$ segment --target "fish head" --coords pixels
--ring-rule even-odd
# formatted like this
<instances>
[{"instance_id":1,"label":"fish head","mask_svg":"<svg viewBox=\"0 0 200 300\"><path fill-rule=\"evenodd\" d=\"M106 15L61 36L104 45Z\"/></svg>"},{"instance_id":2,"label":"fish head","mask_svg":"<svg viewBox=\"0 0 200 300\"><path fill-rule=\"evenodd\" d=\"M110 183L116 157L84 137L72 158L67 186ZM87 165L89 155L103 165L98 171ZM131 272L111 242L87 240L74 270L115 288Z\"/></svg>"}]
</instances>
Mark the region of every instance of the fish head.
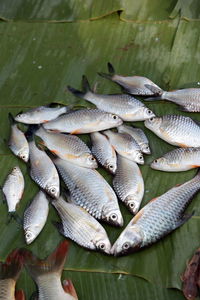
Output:
<instances>
[{"instance_id":1,"label":"fish head","mask_svg":"<svg viewBox=\"0 0 200 300\"><path fill-rule=\"evenodd\" d=\"M84 156L83 154L83 166L90 168L93 168L94 169L98 167L97 161L96 160L92 154L88 153L87 152Z\"/></svg>"},{"instance_id":2,"label":"fish head","mask_svg":"<svg viewBox=\"0 0 200 300\"><path fill-rule=\"evenodd\" d=\"M104 115L102 121L105 121L103 122L107 123L113 127L116 127L122 124L123 122L121 118L117 115L109 113L105 113L105 117Z\"/></svg>"},{"instance_id":3,"label":"fish head","mask_svg":"<svg viewBox=\"0 0 200 300\"><path fill-rule=\"evenodd\" d=\"M148 108L144 106L145 107L141 107L140 111L137 113L141 115L141 119L146 120L150 119L151 118L155 117L155 114ZM137 115L137 119L139 116L140 115Z\"/></svg>"},{"instance_id":4,"label":"fish head","mask_svg":"<svg viewBox=\"0 0 200 300\"><path fill-rule=\"evenodd\" d=\"M100 251L105 253L110 254L111 248L111 244L106 234L104 233L102 233L98 232L95 237L94 246L95 244L96 249Z\"/></svg>"},{"instance_id":5,"label":"fish head","mask_svg":"<svg viewBox=\"0 0 200 300\"><path fill-rule=\"evenodd\" d=\"M20 151L19 151L18 155L24 162L28 162L29 156L29 148L25 148L23 149Z\"/></svg>"},{"instance_id":6,"label":"fish head","mask_svg":"<svg viewBox=\"0 0 200 300\"><path fill-rule=\"evenodd\" d=\"M114 244L111 249L111 254L113 254L115 256L119 256L126 255L130 253L132 253L140 249L142 243L143 237L143 235L141 229L136 225L130 226L128 225L122 232L121 234Z\"/></svg>"},{"instance_id":7,"label":"fish head","mask_svg":"<svg viewBox=\"0 0 200 300\"><path fill-rule=\"evenodd\" d=\"M106 221L106 222L115 226L117 226L122 227L123 225L123 218L119 209L120 208L116 209L115 209L111 207L110 206L110 205L106 207L104 207L103 211L102 220Z\"/></svg>"},{"instance_id":8,"label":"fish head","mask_svg":"<svg viewBox=\"0 0 200 300\"><path fill-rule=\"evenodd\" d=\"M143 155L141 151L136 151L134 155L134 159L133 160L137 163L143 165L144 163L144 159Z\"/></svg>"},{"instance_id":9,"label":"fish head","mask_svg":"<svg viewBox=\"0 0 200 300\"><path fill-rule=\"evenodd\" d=\"M26 113L20 113L16 115L14 119L15 119L15 121L24 123L29 122L29 113L28 112Z\"/></svg>"},{"instance_id":10,"label":"fish head","mask_svg":"<svg viewBox=\"0 0 200 300\"><path fill-rule=\"evenodd\" d=\"M155 130L159 130L160 127L162 122L162 118L158 117L151 117L151 118L145 121L144 124L148 129L155 131Z\"/></svg>"},{"instance_id":11,"label":"fish head","mask_svg":"<svg viewBox=\"0 0 200 300\"><path fill-rule=\"evenodd\" d=\"M128 195L124 201L124 202L131 213L135 215L138 211L140 206L140 202L142 202L138 199L137 199L136 195L130 195L132 194Z\"/></svg>"},{"instance_id":12,"label":"fish head","mask_svg":"<svg viewBox=\"0 0 200 300\"><path fill-rule=\"evenodd\" d=\"M60 193L60 190L58 186L56 185L50 184L52 185L48 184L47 184L45 188L45 189L50 196L54 198L58 198Z\"/></svg>"},{"instance_id":13,"label":"fish head","mask_svg":"<svg viewBox=\"0 0 200 300\"><path fill-rule=\"evenodd\" d=\"M21 176L21 174L22 174L20 169L19 166L15 166L12 170L11 175L14 176Z\"/></svg>"},{"instance_id":14,"label":"fish head","mask_svg":"<svg viewBox=\"0 0 200 300\"><path fill-rule=\"evenodd\" d=\"M115 174L116 173L117 165L116 160L106 160L105 165L106 169L108 169L110 173Z\"/></svg>"},{"instance_id":15,"label":"fish head","mask_svg":"<svg viewBox=\"0 0 200 300\"><path fill-rule=\"evenodd\" d=\"M151 152L150 148L148 144L143 144L142 146L141 144L141 149L143 153L147 154L151 154Z\"/></svg>"},{"instance_id":16,"label":"fish head","mask_svg":"<svg viewBox=\"0 0 200 300\"><path fill-rule=\"evenodd\" d=\"M168 165L167 159L163 157L156 159L152 162L150 166L151 166L152 170L153 169L161 170L166 167L166 165Z\"/></svg>"},{"instance_id":17,"label":"fish head","mask_svg":"<svg viewBox=\"0 0 200 300\"><path fill-rule=\"evenodd\" d=\"M27 244L31 244L35 239L37 236L39 232L38 227L36 226L32 226L31 228L27 228L24 230L25 238Z\"/></svg>"}]
</instances>

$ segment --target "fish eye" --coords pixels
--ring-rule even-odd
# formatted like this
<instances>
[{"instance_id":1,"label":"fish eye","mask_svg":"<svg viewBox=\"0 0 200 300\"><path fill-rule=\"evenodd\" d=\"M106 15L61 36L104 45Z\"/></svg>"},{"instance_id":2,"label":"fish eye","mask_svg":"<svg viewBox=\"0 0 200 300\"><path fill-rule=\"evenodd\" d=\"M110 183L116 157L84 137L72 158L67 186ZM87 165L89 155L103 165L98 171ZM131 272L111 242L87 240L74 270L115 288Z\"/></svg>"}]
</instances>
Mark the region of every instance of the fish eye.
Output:
<instances>
[{"instance_id":1,"label":"fish eye","mask_svg":"<svg viewBox=\"0 0 200 300\"><path fill-rule=\"evenodd\" d=\"M133 209L135 206L135 205L132 201L130 204L129 202L129 207Z\"/></svg>"},{"instance_id":2,"label":"fish eye","mask_svg":"<svg viewBox=\"0 0 200 300\"><path fill-rule=\"evenodd\" d=\"M55 194L56 193L56 189L53 187L49 189L49 190L51 194Z\"/></svg>"},{"instance_id":3,"label":"fish eye","mask_svg":"<svg viewBox=\"0 0 200 300\"><path fill-rule=\"evenodd\" d=\"M103 243L102 242L99 246L100 249L103 250L105 249L105 244Z\"/></svg>"},{"instance_id":4,"label":"fish eye","mask_svg":"<svg viewBox=\"0 0 200 300\"><path fill-rule=\"evenodd\" d=\"M117 220L117 215L116 214L112 214L111 216L111 220L113 220L113 221Z\"/></svg>"},{"instance_id":5,"label":"fish eye","mask_svg":"<svg viewBox=\"0 0 200 300\"><path fill-rule=\"evenodd\" d=\"M143 160L143 156L142 155L138 157L140 158L138 159Z\"/></svg>"},{"instance_id":6,"label":"fish eye","mask_svg":"<svg viewBox=\"0 0 200 300\"><path fill-rule=\"evenodd\" d=\"M119 117L115 115L112 115L112 118L115 120Z\"/></svg>"},{"instance_id":7,"label":"fish eye","mask_svg":"<svg viewBox=\"0 0 200 300\"><path fill-rule=\"evenodd\" d=\"M152 121L154 120L154 119L153 117L148 120Z\"/></svg>"},{"instance_id":8,"label":"fish eye","mask_svg":"<svg viewBox=\"0 0 200 300\"><path fill-rule=\"evenodd\" d=\"M126 250L129 248L130 248L130 243L129 242L125 242L122 247L125 251Z\"/></svg>"},{"instance_id":9,"label":"fish eye","mask_svg":"<svg viewBox=\"0 0 200 300\"><path fill-rule=\"evenodd\" d=\"M152 111L148 109L147 112L148 114L152 114Z\"/></svg>"},{"instance_id":10,"label":"fish eye","mask_svg":"<svg viewBox=\"0 0 200 300\"><path fill-rule=\"evenodd\" d=\"M91 161L95 161L95 159L92 155L90 158Z\"/></svg>"},{"instance_id":11,"label":"fish eye","mask_svg":"<svg viewBox=\"0 0 200 300\"><path fill-rule=\"evenodd\" d=\"M29 239L32 237L32 234L29 232L26 233L26 238Z\"/></svg>"},{"instance_id":12,"label":"fish eye","mask_svg":"<svg viewBox=\"0 0 200 300\"><path fill-rule=\"evenodd\" d=\"M113 165L109 165L109 168L112 169L113 169L114 166Z\"/></svg>"},{"instance_id":13,"label":"fish eye","mask_svg":"<svg viewBox=\"0 0 200 300\"><path fill-rule=\"evenodd\" d=\"M156 159L155 158L154 163L157 163L159 161Z\"/></svg>"}]
</instances>

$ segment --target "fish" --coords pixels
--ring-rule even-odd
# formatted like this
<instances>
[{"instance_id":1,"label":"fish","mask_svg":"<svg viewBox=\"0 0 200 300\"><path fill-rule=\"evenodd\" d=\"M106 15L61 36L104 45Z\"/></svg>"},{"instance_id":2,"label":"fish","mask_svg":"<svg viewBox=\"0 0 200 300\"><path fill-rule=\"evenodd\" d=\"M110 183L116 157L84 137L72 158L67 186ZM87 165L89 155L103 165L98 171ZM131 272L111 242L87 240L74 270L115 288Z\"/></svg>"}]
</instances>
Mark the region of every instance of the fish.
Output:
<instances>
[{"instance_id":1,"label":"fish","mask_svg":"<svg viewBox=\"0 0 200 300\"><path fill-rule=\"evenodd\" d=\"M8 256L5 263L1 262L0 263L0 299L3 300L25 300L25 296L23 291L22 290L18 291L15 293L16 282L18 279L20 275L23 265L23 258L20 253L20 249L14 249Z\"/></svg>"},{"instance_id":2,"label":"fish","mask_svg":"<svg viewBox=\"0 0 200 300\"><path fill-rule=\"evenodd\" d=\"M197 148L191 147L187 147L189 148L178 148L171 151L165 154L161 157L154 160L151 164L151 168L154 169L162 171L173 172L177 172L186 171L195 168L200 167L200 147L195 147Z\"/></svg>"},{"instance_id":3,"label":"fish","mask_svg":"<svg viewBox=\"0 0 200 300\"><path fill-rule=\"evenodd\" d=\"M182 290L184 295L186 299L191 300L195 300L198 295L198 278L200 274L200 248L196 250L194 255L191 259L187 264L186 270L184 272L181 276L181 279L183 283Z\"/></svg>"},{"instance_id":4,"label":"fish","mask_svg":"<svg viewBox=\"0 0 200 300\"><path fill-rule=\"evenodd\" d=\"M157 85L154 83L149 79L145 77L139 76L124 76L115 74L115 70L111 63L107 63L109 74L101 72L98 73L100 76L110 80L116 83L121 86L124 90L130 94L134 95L143 96L148 96L159 95L162 93L162 89Z\"/></svg>"},{"instance_id":5,"label":"fish","mask_svg":"<svg viewBox=\"0 0 200 300\"><path fill-rule=\"evenodd\" d=\"M152 118L144 122L145 126L152 131L159 137L170 144L180 147L200 147L200 126L192 118L181 115L163 115L165 116Z\"/></svg>"},{"instance_id":6,"label":"fish","mask_svg":"<svg viewBox=\"0 0 200 300\"><path fill-rule=\"evenodd\" d=\"M71 201L75 204L80 206L87 210L92 216L99 220L101 220L115 226L123 226L123 219L119 207L117 198L112 188L107 182L96 170L85 168L79 166L63 160L59 158L55 158L54 162L61 176L71 195Z\"/></svg>"},{"instance_id":7,"label":"fish","mask_svg":"<svg viewBox=\"0 0 200 300\"><path fill-rule=\"evenodd\" d=\"M150 118L155 116L155 114L140 101L132 96L125 94L111 94L107 95L103 94L97 94L92 91L88 82L87 78L83 75L82 81L83 91L80 91L68 86L68 90L73 94L78 97L82 98L94 104L99 109L111 113L118 115L123 121L142 121Z\"/></svg>"},{"instance_id":8,"label":"fish","mask_svg":"<svg viewBox=\"0 0 200 300\"><path fill-rule=\"evenodd\" d=\"M200 112L200 88L186 88L188 89L184 89L169 91L163 91L159 96L151 98L146 98L145 100L149 101L166 100L174 103L179 105L180 106L182 111L191 112Z\"/></svg>"},{"instance_id":9,"label":"fish","mask_svg":"<svg viewBox=\"0 0 200 300\"><path fill-rule=\"evenodd\" d=\"M119 198L127 207L131 213L135 215L138 211L144 194L144 183L142 175L140 170L138 166L135 162L131 161L124 157L120 155L118 155L117 160L117 170L113 180L113 187L116 193Z\"/></svg>"},{"instance_id":10,"label":"fish","mask_svg":"<svg viewBox=\"0 0 200 300\"><path fill-rule=\"evenodd\" d=\"M40 124L45 123L57 118L58 117L63 114L67 113L71 108L70 106L52 107L50 106L52 105L48 105L44 106L40 106L29 110L23 113L21 112L15 116L15 121L26 124Z\"/></svg>"},{"instance_id":11,"label":"fish","mask_svg":"<svg viewBox=\"0 0 200 300\"><path fill-rule=\"evenodd\" d=\"M36 238L42 230L47 220L48 215L49 211L49 202L46 195L43 191L39 191L36 195L33 200L30 204L26 209L24 213L23 226L25 238L27 244L31 244Z\"/></svg>"},{"instance_id":12,"label":"fish","mask_svg":"<svg viewBox=\"0 0 200 300\"><path fill-rule=\"evenodd\" d=\"M61 234L77 243L79 245L91 250L97 250L108 254L110 253L111 245L106 232L102 225L84 209L79 206L75 205L76 204L66 202L63 197L58 197L60 198L51 202L56 209L61 219L62 223L55 223L56 228L57 227Z\"/></svg>"},{"instance_id":13,"label":"fish","mask_svg":"<svg viewBox=\"0 0 200 300\"><path fill-rule=\"evenodd\" d=\"M38 300L74 300L78 299L76 292L71 280L65 280L65 284L62 286L61 280L61 276L65 263L66 257L68 253L69 244L66 240L60 243L60 244L54 252L45 259L40 259L35 256L32 252L26 249L23 250L23 254L25 262L25 266L28 271L35 282L38 288Z\"/></svg>"},{"instance_id":14,"label":"fish","mask_svg":"<svg viewBox=\"0 0 200 300\"><path fill-rule=\"evenodd\" d=\"M122 232L112 247L111 252L116 256L125 255L129 253L137 251L158 241L162 238L182 225L192 217L193 213L189 214L184 214L186 208L189 204L194 196L200 189L200 171L198 171L197 175L192 179L182 184L172 188L162 195L153 199L141 209L129 223L125 229Z\"/></svg>"},{"instance_id":15,"label":"fish","mask_svg":"<svg viewBox=\"0 0 200 300\"><path fill-rule=\"evenodd\" d=\"M107 131L103 131L103 134L107 136L109 140L110 143L117 153L124 157L128 158L130 160L140 164L144 164L144 160L140 147L137 143L129 134L125 133L120 133L114 132L110 130L105 130Z\"/></svg>"},{"instance_id":16,"label":"fish","mask_svg":"<svg viewBox=\"0 0 200 300\"><path fill-rule=\"evenodd\" d=\"M112 114L96 109L83 109L81 110L77 110L61 116L54 120L47 123L43 124L43 127L48 130L59 132L64 132L72 134L81 134L99 131L104 130L110 128L116 127L122 124L124 122L116 115Z\"/></svg>"},{"instance_id":17,"label":"fish","mask_svg":"<svg viewBox=\"0 0 200 300\"><path fill-rule=\"evenodd\" d=\"M142 153L147 154L151 154L151 151L149 146L149 142L143 130L142 129L131 126L124 125L120 125L117 129L119 133L126 133L132 136L138 144L139 145L142 152Z\"/></svg>"},{"instance_id":18,"label":"fish","mask_svg":"<svg viewBox=\"0 0 200 300\"><path fill-rule=\"evenodd\" d=\"M99 132L95 132L90 134L91 139L92 143L92 148L91 150L93 154L97 159L100 164L107 169L110 173L115 174L117 166L117 160L116 153L114 149L111 145L108 140L104 135Z\"/></svg>"},{"instance_id":19,"label":"fish","mask_svg":"<svg viewBox=\"0 0 200 300\"><path fill-rule=\"evenodd\" d=\"M17 124L14 119L11 113L9 113L9 118L11 125L11 130L10 137L8 143L8 145L11 150L16 156L20 158L25 162L27 162L29 158L29 146L26 138L23 132L18 128Z\"/></svg>"},{"instance_id":20,"label":"fish","mask_svg":"<svg viewBox=\"0 0 200 300\"><path fill-rule=\"evenodd\" d=\"M5 196L7 202L8 210L9 213L14 213L16 210L17 206L19 203L23 195L25 185L24 178L23 174L19 166L15 166L7 177L2 189L3 193Z\"/></svg>"}]
</instances>

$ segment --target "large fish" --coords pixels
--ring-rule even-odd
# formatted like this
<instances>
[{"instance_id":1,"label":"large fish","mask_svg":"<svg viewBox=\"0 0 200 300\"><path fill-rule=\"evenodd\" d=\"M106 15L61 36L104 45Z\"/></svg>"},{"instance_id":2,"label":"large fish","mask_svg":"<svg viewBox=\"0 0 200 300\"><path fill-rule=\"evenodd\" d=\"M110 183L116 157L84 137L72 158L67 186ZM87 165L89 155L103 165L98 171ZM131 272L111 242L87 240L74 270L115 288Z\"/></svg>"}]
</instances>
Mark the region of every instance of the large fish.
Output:
<instances>
[{"instance_id":1,"label":"large fish","mask_svg":"<svg viewBox=\"0 0 200 300\"><path fill-rule=\"evenodd\" d=\"M68 90L74 94L74 95L84 99L96 105L98 109L111 113L118 115L122 120L127 121L142 121L150 118L155 116L155 114L140 101L129 95L125 94L112 94L106 95L93 93L85 76L83 77L82 83L83 87L83 91L80 91L68 86Z\"/></svg>"},{"instance_id":2,"label":"large fish","mask_svg":"<svg viewBox=\"0 0 200 300\"><path fill-rule=\"evenodd\" d=\"M108 137L110 143L117 153L124 157L128 158L128 159L136 162L140 164L144 164L144 160L140 147L134 139L129 134L125 133L120 133L114 132L110 130L107 130L102 133Z\"/></svg>"},{"instance_id":3,"label":"large fish","mask_svg":"<svg viewBox=\"0 0 200 300\"><path fill-rule=\"evenodd\" d=\"M110 128L116 127L122 124L123 122L118 116L113 114L109 113L96 109L84 109L82 110L77 110L64 115L59 117L58 118L43 125L45 129L60 132L64 132L74 134L80 134L94 132L104 130Z\"/></svg>"},{"instance_id":4,"label":"large fish","mask_svg":"<svg viewBox=\"0 0 200 300\"><path fill-rule=\"evenodd\" d=\"M170 172L176 172L189 170L193 168L200 167L200 147L194 148L195 147L191 147L189 148L181 148L175 149L165 154L161 157L154 160L151 164L151 168L158 170Z\"/></svg>"},{"instance_id":5,"label":"large fish","mask_svg":"<svg viewBox=\"0 0 200 300\"><path fill-rule=\"evenodd\" d=\"M95 133L91 133L92 148L92 152L95 157L96 157L100 164L108 170L113 174L115 174L117 166L117 161L116 154L114 149L109 142L107 138L102 134L98 132L93 132Z\"/></svg>"},{"instance_id":6,"label":"large fish","mask_svg":"<svg viewBox=\"0 0 200 300\"><path fill-rule=\"evenodd\" d=\"M63 114L68 112L68 111L72 108L67 106L55 107L51 107L48 105L46 106L42 106L35 108L34 108L24 113L19 113L15 118L16 121L19 122L27 124L38 124L45 123L54 119Z\"/></svg>"},{"instance_id":7,"label":"large fish","mask_svg":"<svg viewBox=\"0 0 200 300\"><path fill-rule=\"evenodd\" d=\"M15 212L16 210L16 208L22 197L24 190L24 186L25 186L23 174L18 166L17 166L13 168L11 172L8 176L3 186L2 190L5 196L7 202L8 208L8 212L11 213Z\"/></svg>"},{"instance_id":8,"label":"large fish","mask_svg":"<svg viewBox=\"0 0 200 300\"><path fill-rule=\"evenodd\" d=\"M76 136L69 135L58 133L51 132L47 131L42 127L41 127L34 133L42 139L44 144L48 149L59 157L65 160L67 160L78 165L89 168L97 168L98 166L96 160L87 146L81 139Z\"/></svg>"},{"instance_id":9,"label":"large fish","mask_svg":"<svg viewBox=\"0 0 200 300\"><path fill-rule=\"evenodd\" d=\"M42 230L46 222L48 216L49 208L49 202L46 195L43 191L39 191L36 195L33 200L25 211L24 214L23 226L24 230L25 238L27 244L29 244L33 242Z\"/></svg>"},{"instance_id":10,"label":"large fish","mask_svg":"<svg viewBox=\"0 0 200 300\"><path fill-rule=\"evenodd\" d=\"M63 160L59 158L55 158L54 162L60 174L69 190L71 194L71 201L87 210L91 215L98 219L117 226L123 226L123 219L119 207L118 203L117 198L113 190L107 182L96 170L80 167L69 162Z\"/></svg>"},{"instance_id":11,"label":"large fish","mask_svg":"<svg viewBox=\"0 0 200 300\"><path fill-rule=\"evenodd\" d=\"M106 232L102 225L84 209L79 206L67 202L61 197L58 199L51 202L56 209L61 219L62 223L55 223L56 227L58 228L61 234L77 243L85 248L92 250L98 250L110 254L111 245Z\"/></svg>"},{"instance_id":12,"label":"large fish","mask_svg":"<svg viewBox=\"0 0 200 300\"><path fill-rule=\"evenodd\" d=\"M29 146L26 138L24 134L18 127L12 115L12 114L9 113L9 118L11 125L11 131L9 140L8 145L11 150L13 153L24 161L27 162L29 158Z\"/></svg>"},{"instance_id":13,"label":"large fish","mask_svg":"<svg viewBox=\"0 0 200 300\"><path fill-rule=\"evenodd\" d=\"M69 245L67 241L63 241L65 242L61 242L57 249L49 256L43 260L39 259L35 256L31 252L27 250L23 250L23 254L25 259L25 265L28 271L33 279L36 283L38 288L38 300L77 300L78 298L75 290L71 280L65 280L62 286L61 280L61 276L64 266L67 254L68 254L68 249Z\"/></svg>"},{"instance_id":14,"label":"large fish","mask_svg":"<svg viewBox=\"0 0 200 300\"><path fill-rule=\"evenodd\" d=\"M131 126L124 125L120 125L117 129L119 133L126 133L132 136L138 144L139 145L142 152L146 154L151 154L151 151L149 146L149 142L143 130L142 129Z\"/></svg>"},{"instance_id":15,"label":"large fish","mask_svg":"<svg viewBox=\"0 0 200 300\"><path fill-rule=\"evenodd\" d=\"M108 68L109 74L103 73L102 72L98 73L99 75L108 79L116 83L121 86L124 90L133 95L145 96L149 96L158 95L162 93L162 89L154 83L149 79L145 77L139 76L124 76L115 74L115 72L114 67L110 64L112 63L108 63Z\"/></svg>"},{"instance_id":16,"label":"large fish","mask_svg":"<svg viewBox=\"0 0 200 300\"><path fill-rule=\"evenodd\" d=\"M200 170L197 175L192 179L188 181L181 185L174 187L162 195L158 197L153 199L145 206L140 210L123 231L114 244L110 252L116 256L127 254L130 252L133 252L151 244L159 240L163 237L182 225L193 215L184 215L184 211L191 201L193 196L199 191L200 187Z\"/></svg>"},{"instance_id":17,"label":"large fish","mask_svg":"<svg viewBox=\"0 0 200 300\"><path fill-rule=\"evenodd\" d=\"M116 174L113 180L113 186L115 191L119 198L128 208L131 212L131 213L135 214L138 212L144 193L144 183L142 175L140 170L137 164L136 163L125 158L120 155L118 155L117 160L117 169Z\"/></svg>"},{"instance_id":18,"label":"large fish","mask_svg":"<svg viewBox=\"0 0 200 300\"><path fill-rule=\"evenodd\" d=\"M156 134L156 135L170 144L181 147L200 147L200 126L194 120L189 117L187 117L180 115L163 115L165 116L152 118L150 119L145 121L145 126Z\"/></svg>"}]
</instances>

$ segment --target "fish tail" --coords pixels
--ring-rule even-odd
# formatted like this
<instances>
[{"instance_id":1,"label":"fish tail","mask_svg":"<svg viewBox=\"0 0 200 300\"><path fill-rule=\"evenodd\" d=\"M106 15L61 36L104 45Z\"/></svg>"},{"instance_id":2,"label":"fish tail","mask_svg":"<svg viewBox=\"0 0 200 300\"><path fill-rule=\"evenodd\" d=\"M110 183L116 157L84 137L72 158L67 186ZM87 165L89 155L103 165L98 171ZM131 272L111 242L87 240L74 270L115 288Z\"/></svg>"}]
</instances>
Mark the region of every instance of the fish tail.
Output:
<instances>
[{"instance_id":1,"label":"fish tail","mask_svg":"<svg viewBox=\"0 0 200 300\"><path fill-rule=\"evenodd\" d=\"M98 72L98 76L99 74L100 76L110 80L112 80L112 78L115 74L115 70L113 66L110 62L108 62L107 67L108 67L108 71L109 73Z\"/></svg>"},{"instance_id":2,"label":"fish tail","mask_svg":"<svg viewBox=\"0 0 200 300\"><path fill-rule=\"evenodd\" d=\"M144 98L145 101L156 101L163 100L162 95L154 97L152 97Z\"/></svg>"},{"instance_id":3,"label":"fish tail","mask_svg":"<svg viewBox=\"0 0 200 300\"><path fill-rule=\"evenodd\" d=\"M23 266L23 256L21 255L21 251L18 249L16 249L12 251L8 256L5 263L0 262L0 279L11 279L11 278L16 281L17 281Z\"/></svg>"},{"instance_id":4,"label":"fish tail","mask_svg":"<svg viewBox=\"0 0 200 300\"><path fill-rule=\"evenodd\" d=\"M15 292L15 300L25 300L25 295L23 291L24 290L19 290Z\"/></svg>"},{"instance_id":5,"label":"fish tail","mask_svg":"<svg viewBox=\"0 0 200 300\"><path fill-rule=\"evenodd\" d=\"M38 125L29 125L27 131L26 130L25 135L28 141L32 141L34 139L34 135L37 130L38 130L40 126Z\"/></svg>"},{"instance_id":6,"label":"fish tail","mask_svg":"<svg viewBox=\"0 0 200 300\"><path fill-rule=\"evenodd\" d=\"M156 97L153 97L154 100L160 100L164 98L164 92L161 88L148 84L143 85L152 92ZM150 98L146 98L149 100L150 100ZM158 98L162 97L161 98L161 99Z\"/></svg>"},{"instance_id":7,"label":"fish tail","mask_svg":"<svg viewBox=\"0 0 200 300\"><path fill-rule=\"evenodd\" d=\"M9 212L8 215L8 222L9 224L11 220L14 219L20 226L20 228L23 227L23 219L15 212Z\"/></svg>"},{"instance_id":8,"label":"fish tail","mask_svg":"<svg viewBox=\"0 0 200 300\"><path fill-rule=\"evenodd\" d=\"M12 114L9 112L8 114L8 118L11 125L16 124L16 122Z\"/></svg>"},{"instance_id":9,"label":"fish tail","mask_svg":"<svg viewBox=\"0 0 200 300\"><path fill-rule=\"evenodd\" d=\"M85 98L85 97L87 93L92 91L87 78L84 74L82 77L82 91L80 91L72 87L68 86L67 87L70 92L76 96L81 98Z\"/></svg>"}]
</instances>

